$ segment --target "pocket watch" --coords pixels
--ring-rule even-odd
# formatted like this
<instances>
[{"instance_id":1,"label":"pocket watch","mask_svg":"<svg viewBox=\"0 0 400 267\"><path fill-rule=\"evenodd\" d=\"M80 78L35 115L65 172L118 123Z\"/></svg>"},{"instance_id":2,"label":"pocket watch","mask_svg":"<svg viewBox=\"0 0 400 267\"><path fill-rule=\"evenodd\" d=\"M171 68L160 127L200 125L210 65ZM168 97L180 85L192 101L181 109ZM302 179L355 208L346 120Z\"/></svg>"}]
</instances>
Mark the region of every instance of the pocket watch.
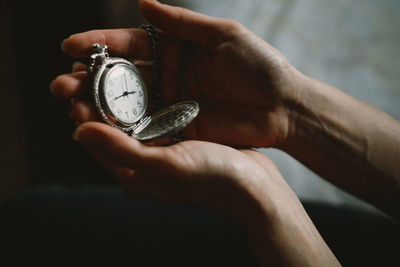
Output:
<instances>
[{"instance_id":1,"label":"pocket watch","mask_svg":"<svg viewBox=\"0 0 400 267\"><path fill-rule=\"evenodd\" d=\"M91 79L94 101L98 112L103 120L110 125L119 129L129 134L136 139L143 141L148 141L167 136L172 136L182 130L199 114L199 107L197 102L192 100L180 102L151 114L148 111L148 101L150 97L143 79L138 68L129 61L118 57L110 57L107 51L107 46L94 43L93 47L94 53L91 57L91 62L88 68L88 72Z\"/></svg>"}]
</instances>

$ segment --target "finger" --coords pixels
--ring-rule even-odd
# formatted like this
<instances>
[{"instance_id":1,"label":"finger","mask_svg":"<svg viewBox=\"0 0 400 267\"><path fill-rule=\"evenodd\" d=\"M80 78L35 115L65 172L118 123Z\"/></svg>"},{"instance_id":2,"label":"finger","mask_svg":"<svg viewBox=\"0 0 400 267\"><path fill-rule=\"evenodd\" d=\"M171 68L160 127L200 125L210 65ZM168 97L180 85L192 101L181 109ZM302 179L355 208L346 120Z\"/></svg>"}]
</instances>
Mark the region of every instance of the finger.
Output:
<instances>
[{"instance_id":1,"label":"finger","mask_svg":"<svg viewBox=\"0 0 400 267\"><path fill-rule=\"evenodd\" d=\"M86 146L96 150L108 156L111 161L123 167L131 168L135 170L148 172L154 169L154 165L162 169L169 157L163 147L156 147L146 146L119 130L103 123L93 122L86 122L79 126L72 137Z\"/></svg>"},{"instance_id":2,"label":"finger","mask_svg":"<svg viewBox=\"0 0 400 267\"><path fill-rule=\"evenodd\" d=\"M89 57L93 52L92 48L93 44L97 43L108 46L108 50L110 54L129 58L132 57L140 59L151 59L152 53L152 43L146 31L139 29L116 29L114 30L94 30L72 35L63 41L61 47L64 52L74 57Z\"/></svg>"},{"instance_id":3,"label":"finger","mask_svg":"<svg viewBox=\"0 0 400 267\"><path fill-rule=\"evenodd\" d=\"M71 116L77 125L79 125L85 122L92 121L101 121L101 117L99 115L94 105L91 101L79 100L75 100L71 109Z\"/></svg>"},{"instance_id":4,"label":"finger","mask_svg":"<svg viewBox=\"0 0 400 267\"><path fill-rule=\"evenodd\" d=\"M72 66L72 72L86 71L87 70L87 66L84 64L78 61L76 62L74 62Z\"/></svg>"},{"instance_id":5,"label":"finger","mask_svg":"<svg viewBox=\"0 0 400 267\"><path fill-rule=\"evenodd\" d=\"M52 94L59 98L66 99L77 96L84 95L87 91L87 80L88 76L86 71L78 71L73 73L61 75L51 82L50 86L50 90Z\"/></svg>"},{"instance_id":6,"label":"finger","mask_svg":"<svg viewBox=\"0 0 400 267\"><path fill-rule=\"evenodd\" d=\"M64 74L59 76L54 80L50 84L50 90L54 96L64 99L67 99L73 97L86 96L89 92L88 79L88 75L86 71L86 67L87 66L81 63L77 63L77 65L73 65L73 72L69 74ZM141 67L140 72L145 81L147 88L151 88L151 82L152 70L150 69ZM81 69L85 68L84 70Z\"/></svg>"},{"instance_id":7,"label":"finger","mask_svg":"<svg viewBox=\"0 0 400 267\"><path fill-rule=\"evenodd\" d=\"M166 32L175 36L195 43L200 44L204 47L212 50L227 39L232 37L232 36L245 30L244 26L231 20L223 19L212 17L198 13L179 7L175 7L159 3L158 1L152 0L139 0L139 6L142 13L148 21Z\"/></svg>"}]
</instances>

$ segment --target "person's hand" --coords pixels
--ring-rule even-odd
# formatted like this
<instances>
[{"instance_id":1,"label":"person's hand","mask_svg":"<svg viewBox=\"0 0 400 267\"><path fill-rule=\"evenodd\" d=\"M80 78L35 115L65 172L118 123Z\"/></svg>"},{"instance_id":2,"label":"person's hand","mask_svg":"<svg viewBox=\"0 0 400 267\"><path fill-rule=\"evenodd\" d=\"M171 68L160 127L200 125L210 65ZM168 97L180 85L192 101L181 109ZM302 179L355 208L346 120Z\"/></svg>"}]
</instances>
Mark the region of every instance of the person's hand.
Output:
<instances>
[{"instance_id":1,"label":"person's hand","mask_svg":"<svg viewBox=\"0 0 400 267\"><path fill-rule=\"evenodd\" d=\"M169 203L189 205L210 209L229 217L242 226L256 255L265 266L335 266L337 261L316 230L294 193L286 183L271 160L260 153L252 150L238 150L218 144L200 141L186 141L168 146L147 146L133 139L119 130L105 124L96 122L87 122L80 125L74 133L74 138L86 146L93 156L117 178L129 195L138 198L151 199Z\"/></svg>"},{"instance_id":2,"label":"person's hand","mask_svg":"<svg viewBox=\"0 0 400 267\"><path fill-rule=\"evenodd\" d=\"M80 125L72 136L87 148L95 159L99 161L122 185L129 195L138 198L151 199L163 202L199 206L218 211L241 221L242 224L255 217L255 202L268 200L269 196L261 196L265 188L285 185L282 179L275 177L273 182L270 173L278 172L275 166L269 159L258 152L250 150L238 150L218 144L201 141L185 141L169 146L151 146L145 145L127 135L119 130L105 124L96 122L87 122Z\"/></svg>"},{"instance_id":3,"label":"person's hand","mask_svg":"<svg viewBox=\"0 0 400 267\"><path fill-rule=\"evenodd\" d=\"M297 73L279 52L240 24L230 20L210 17L177 7L173 7L147 0L139 2L142 13L149 21L163 31L161 40L163 61L161 82L165 103L173 103L177 101L180 82L184 81L184 97L197 100L200 105L200 115L187 129L187 136L191 139L203 140L238 146L276 146L285 141L290 133L290 115L283 102L289 101L287 94L296 95ZM88 57L91 53L91 48L94 43L107 44L111 55L144 60L152 59L151 42L145 32L139 29L120 29L116 30L98 30L72 35L63 42L63 50L68 54L75 57ZM91 103L81 99L87 86L87 75L81 65L76 73L62 75L53 82L51 87L54 94L60 97L76 99L73 111L75 120L81 122L96 118L96 113ZM187 55L182 55L183 40L194 44ZM180 70L180 64L184 56L188 62L185 71ZM151 70L144 68L143 73L148 82Z\"/></svg>"}]
</instances>

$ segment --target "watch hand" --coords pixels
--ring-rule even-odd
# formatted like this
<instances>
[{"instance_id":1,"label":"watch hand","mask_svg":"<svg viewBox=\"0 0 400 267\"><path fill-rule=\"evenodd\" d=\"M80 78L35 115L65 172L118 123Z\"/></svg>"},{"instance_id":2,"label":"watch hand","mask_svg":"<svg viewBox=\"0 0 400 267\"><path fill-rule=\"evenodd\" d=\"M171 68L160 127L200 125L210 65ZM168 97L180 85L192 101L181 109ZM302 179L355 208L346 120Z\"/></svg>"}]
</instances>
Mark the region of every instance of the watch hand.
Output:
<instances>
[{"instance_id":1,"label":"watch hand","mask_svg":"<svg viewBox=\"0 0 400 267\"><path fill-rule=\"evenodd\" d=\"M127 91L126 91L121 95L114 98L113 97L113 101L114 101L122 97L127 96L130 94L134 94L137 92L133 90L129 92Z\"/></svg>"},{"instance_id":2,"label":"watch hand","mask_svg":"<svg viewBox=\"0 0 400 267\"><path fill-rule=\"evenodd\" d=\"M133 90L129 92L127 91L125 94L125 95L134 94L137 92Z\"/></svg>"},{"instance_id":3,"label":"watch hand","mask_svg":"<svg viewBox=\"0 0 400 267\"><path fill-rule=\"evenodd\" d=\"M127 83L126 75L124 72L125 86L125 92L128 92L128 88Z\"/></svg>"}]
</instances>

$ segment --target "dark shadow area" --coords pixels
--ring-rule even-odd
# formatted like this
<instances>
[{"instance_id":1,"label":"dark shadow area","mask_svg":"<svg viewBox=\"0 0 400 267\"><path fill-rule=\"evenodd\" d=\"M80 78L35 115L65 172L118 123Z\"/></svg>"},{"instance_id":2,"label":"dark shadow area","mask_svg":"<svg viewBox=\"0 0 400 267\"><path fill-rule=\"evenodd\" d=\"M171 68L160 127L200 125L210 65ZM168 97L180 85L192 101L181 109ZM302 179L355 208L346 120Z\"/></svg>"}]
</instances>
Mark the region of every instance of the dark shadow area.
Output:
<instances>
[{"instance_id":1,"label":"dark shadow area","mask_svg":"<svg viewBox=\"0 0 400 267\"><path fill-rule=\"evenodd\" d=\"M16 88L20 96L22 105L24 136L26 144L26 154L29 179L32 185L54 182L61 182L67 184L94 182L108 182L112 181L104 171L90 158L88 153L78 144L71 140L71 136L75 127L74 123L69 119L68 113L70 106L70 102L55 99L49 92L49 84L58 74L70 72L72 63L76 60L62 53L60 46L63 39L74 33L100 28L106 28L106 14L101 1L69 1L65 2L55 1L13 1L8 4L12 7L15 38Z\"/></svg>"},{"instance_id":2,"label":"dark shadow area","mask_svg":"<svg viewBox=\"0 0 400 267\"><path fill-rule=\"evenodd\" d=\"M118 186L97 186L73 187L53 186L51 187L38 187L14 196L0 205L0 213L2 217L0 223L2 255L6 256L16 262L27 262L31 264L72 263L90 263L90 265L109 263L113 266L131 265L136 266L258 266L239 227L222 217L211 212L198 209L174 206L147 201L130 199ZM400 228L399 222L385 217L349 208L305 202L304 206L321 234L342 264L346 266L393 266L398 262L397 253L400 240Z\"/></svg>"},{"instance_id":3,"label":"dark shadow area","mask_svg":"<svg viewBox=\"0 0 400 267\"><path fill-rule=\"evenodd\" d=\"M334 253L343 266L398 266L400 262L398 255L400 240L400 222L383 216L349 207L307 202L304 205L308 214L316 226L321 235Z\"/></svg>"},{"instance_id":4,"label":"dark shadow area","mask_svg":"<svg viewBox=\"0 0 400 267\"><path fill-rule=\"evenodd\" d=\"M81 266L85 264L92 266L108 264L110 266L257 266L255 260L248 247L244 236L237 226L211 212L132 199L126 196L117 186L98 186L77 188L53 187L37 188L10 198L0 206L1 219L0 224L0 245L2 249L2 261L8 259L15 263L29 263L29 265L64 265Z\"/></svg>"},{"instance_id":5,"label":"dark shadow area","mask_svg":"<svg viewBox=\"0 0 400 267\"><path fill-rule=\"evenodd\" d=\"M81 1L73 0L65 2L54 1L50 2L42 2L3 1L2 5L7 15L6 36L7 42L2 46L3 50L10 50L14 54L7 59L13 60L12 65L2 61L2 67L6 68L13 67L7 74L16 77L8 79L13 82L5 88L4 93L11 96L5 99L11 99L20 105L20 114L7 118L5 124L9 126L11 121L21 125L18 129L10 126L10 131L23 132L18 135L0 133L0 138L8 140L9 146L7 153L23 153L25 162L20 167L27 170L17 175L22 177L10 177L5 179L20 179L27 180L29 185L35 185L53 183L62 183L68 185L91 183L115 183L113 179L92 159L87 151L79 144L73 141L71 137L76 126L69 117L70 101L56 99L49 91L49 85L51 81L61 74L70 72L74 61L88 62L86 58L80 59L72 58L62 52L60 48L62 40L75 33L96 29L128 27L137 27L145 21L138 9L137 1ZM21 160L17 155L8 160L13 164ZM13 176L13 171L5 168L7 176ZM22 147L18 150L13 148L17 143ZM25 144L20 144L21 138ZM9 166L14 169L19 166Z\"/></svg>"}]
</instances>

